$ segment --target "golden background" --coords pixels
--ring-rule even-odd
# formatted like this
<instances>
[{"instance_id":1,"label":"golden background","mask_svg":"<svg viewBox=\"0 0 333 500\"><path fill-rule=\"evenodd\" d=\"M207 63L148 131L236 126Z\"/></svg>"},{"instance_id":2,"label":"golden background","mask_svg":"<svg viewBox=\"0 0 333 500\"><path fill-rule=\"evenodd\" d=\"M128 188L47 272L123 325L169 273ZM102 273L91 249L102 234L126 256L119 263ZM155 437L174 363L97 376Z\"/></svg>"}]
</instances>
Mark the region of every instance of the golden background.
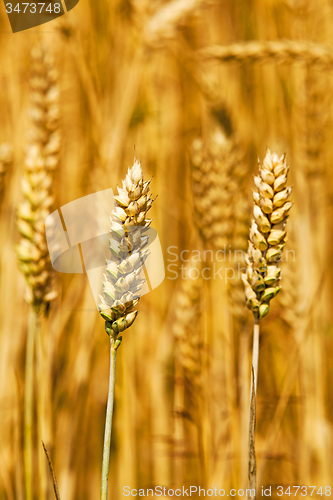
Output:
<instances>
[{"instance_id":1,"label":"golden background","mask_svg":"<svg viewBox=\"0 0 333 500\"><path fill-rule=\"evenodd\" d=\"M24 299L26 283L17 266L15 247L19 241L16 219L17 206L22 201L21 184L29 123L31 50L42 42L58 73L59 101L60 162L54 176L55 209L82 196L120 184L137 153L156 200L150 213L166 259L170 245L178 255L185 249L220 248L213 237L202 242L195 221L189 154L194 137L214 142L213 131L220 128L229 142L235 140L246 169L239 190L251 209L251 193L258 155L263 160L267 146L287 155L293 192L287 248L295 250L295 258L283 264L282 290L262 324L260 343L256 444L259 485L303 485L332 486L333 433L332 240L332 119L333 7L330 1L257 0L217 1L181 0L163 1L127 0L98 2L83 0L67 15L37 28L12 35L3 4L0 23L0 142L12 145L14 157L2 179L0 242L0 499L24 499L23 451L25 363L28 307ZM175 487L194 485L213 488L247 488L247 437L252 317L243 304L234 313L225 280L206 280L200 284L173 278L167 270L165 282L140 300L138 318L125 333L118 357L109 485L109 498L122 499L122 488ZM97 498L100 485L101 462L108 381L108 340L86 276L55 273L55 284L58 294L42 327L35 368L34 449L34 498L53 498L52 483L39 439L44 441L53 460L62 500ZM235 209L231 200L222 219L228 220ZM203 189L202 196L209 212L211 202ZM226 182L239 182L231 176Z\"/></svg>"}]
</instances>

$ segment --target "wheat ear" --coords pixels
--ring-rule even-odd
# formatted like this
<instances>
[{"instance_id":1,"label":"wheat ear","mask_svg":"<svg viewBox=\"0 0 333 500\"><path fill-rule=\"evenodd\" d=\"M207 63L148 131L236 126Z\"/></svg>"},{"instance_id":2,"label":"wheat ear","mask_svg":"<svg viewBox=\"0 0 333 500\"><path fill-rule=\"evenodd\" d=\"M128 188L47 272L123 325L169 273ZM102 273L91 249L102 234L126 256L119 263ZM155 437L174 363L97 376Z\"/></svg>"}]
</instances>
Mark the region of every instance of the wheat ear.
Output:
<instances>
[{"instance_id":1,"label":"wheat ear","mask_svg":"<svg viewBox=\"0 0 333 500\"><path fill-rule=\"evenodd\" d=\"M116 358L116 352L123 338L119 335L132 325L138 313L136 309L139 299L141 286L147 281L143 278L145 261L148 256L148 237L145 233L153 220L147 218L147 213L152 204L149 185L151 181L144 181L140 160L136 159L132 167L128 169L122 188L118 188L118 195L114 196L116 206L111 215L111 221L109 246L112 260L107 260L106 272L103 283L103 294L100 298L99 311L105 322L105 329L110 338L110 365L109 386L104 441L101 488L101 500L107 500L109 466L113 408L115 380Z\"/></svg>"},{"instance_id":2,"label":"wheat ear","mask_svg":"<svg viewBox=\"0 0 333 500\"><path fill-rule=\"evenodd\" d=\"M59 111L58 102L57 75L52 62L44 48L37 45L33 50L31 56L31 66L30 89L31 97L29 134L22 185L24 200L18 208L17 217L17 223L21 238L17 251L19 266L25 277L28 286L26 298L30 306L27 338L25 392L25 487L27 500L31 500L33 495L32 470L33 380L35 344L40 334L40 319L48 310L50 302L56 298L57 294L52 288L52 267L50 262L45 234L45 220L49 214L53 199L52 192L53 172L58 164L58 156L60 145L60 138L58 128L58 119ZM40 491L42 496L46 489L46 474L41 450L39 454ZM41 411L42 403L39 389L38 410L39 433L42 419ZM39 369L38 378L39 387L43 384L43 375ZM41 355L38 351L39 365Z\"/></svg>"},{"instance_id":3,"label":"wheat ear","mask_svg":"<svg viewBox=\"0 0 333 500\"><path fill-rule=\"evenodd\" d=\"M205 48L198 51L199 60L203 60L216 59L225 62L236 62L240 63L249 62L258 62L263 63L274 62L275 64L282 63L289 63L295 61L303 61L308 63L329 66L333 64L333 51L331 45L327 44L318 44L306 41L282 40L284 41L253 41L230 44L231 45L217 45Z\"/></svg>"},{"instance_id":4,"label":"wheat ear","mask_svg":"<svg viewBox=\"0 0 333 500\"><path fill-rule=\"evenodd\" d=\"M192 179L193 202L195 211L195 221L203 241L218 250L228 244L234 253L233 271L239 276L239 268L242 263L244 254L246 250L249 219L249 201L246 195L244 186L248 171L244 161L244 155L240 142L234 129L231 112L218 94L219 90L213 81L201 78L200 82L210 104L210 120L214 123L206 139L199 137L192 141L190 152ZM247 316L244 312L244 295L240 278L231 281L228 287L228 295L234 318L243 324Z\"/></svg>"},{"instance_id":5,"label":"wheat ear","mask_svg":"<svg viewBox=\"0 0 333 500\"><path fill-rule=\"evenodd\" d=\"M259 174L254 180L257 191L253 193L254 201L253 219L251 228L249 245L246 257L247 273L241 276L245 287L246 305L253 312L254 318L253 353L251 379L249 423L249 475L250 499L253 491L255 498L256 478L255 437L258 367L260 320L269 313L270 300L276 296L280 289L279 282L281 270L278 266L286 239L286 223L292 204L289 200L291 188L286 186L289 167L287 166L285 155L279 156L268 149L265 157L262 163L259 162Z\"/></svg>"},{"instance_id":6,"label":"wheat ear","mask_svg":"<svg viewBox=\"0 0 333 500\"><path fill-rule=\"evenodd\" d=\"M239 186L243 181L245 170L239 145L233 138L228 136L223 127L217 125L207 141L200 137L193 140L190 151L193 199L195 213L194 221L205 244L208 244L219 250L229 243L237 243L238 239L234 231L236 227L241 229L235 222L233 206L233 199L239 195Z\"/></svg>"},{"instance_id":7,"label":"wheat ear","mask_svg":"<svg viewBox=\"0 0 333 500\"><path fill-rule=\"evenodd\" d=\"M45 220L49 214L53 201L52 189L53 173L58 164L58 157L60 146L60 138L58 128L58 116L59 112L58 101L57 76L52 63L43 49L36 47L32 52L32 73L30 81L31 99L29 135L22 186L24 200L18 208L17 217L18 228L21 235L21 240L17 248L19 267L25 276L28 287L26 298L37 313L45 312L48 307L50 301L55 299L57 294L52 288L52 267L50 262L45 234Z\"/></svg>"}]
</instances>

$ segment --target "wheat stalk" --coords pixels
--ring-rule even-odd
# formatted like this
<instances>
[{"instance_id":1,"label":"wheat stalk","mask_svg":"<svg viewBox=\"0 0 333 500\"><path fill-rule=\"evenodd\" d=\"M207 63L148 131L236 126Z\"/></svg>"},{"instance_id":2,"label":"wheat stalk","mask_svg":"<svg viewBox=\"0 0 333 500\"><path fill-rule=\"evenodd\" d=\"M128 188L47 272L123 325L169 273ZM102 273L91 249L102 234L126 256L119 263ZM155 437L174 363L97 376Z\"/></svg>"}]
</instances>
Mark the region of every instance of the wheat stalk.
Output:
<instances>
[{"instance_id":1,"label":"wheat stalk","mask_svg":"<svg viewBox=\"0 0 333 500\"><path fill-rule=\"evenodd\" d=\"M202 295L203 281L201 277L202 266L202 262L190 262L183 271L182 281L175 301L176 306L174 311L175 319L173 327L173 331L177 346L177 359L184 371L185 377L191 387L192 394L200 392L201 380L201 359L200 350L202 346L202 342L200 339L200 332L196 331L197 323L202 311ZM193 276L192 270L194 270L196 276Z\"/></svg>"},{"instance_id":2,"label":"wheat stalk","mask_svg":"<svg viewBox=\"0 0 333 500\"><path fill-rule=\"evenodd\" d=\"M244 382L246 378L248 363L249 331L248 325L250 313L244 306L245 303L243 285L240 277L242 268L244 268L244 255L246 250L247 238L245 235L245 227L247 234L249 225L250 203L244 189L244 183L240 179L240 186L233 200L233 219L234 225L232 234L230 240L231 247L234 252L234 258L230 266L232 266L234 272L233 279L228 281L227 287L229 307L232 313L234 325L237 327L238 339L238 380L239 402L239 441L240 469L240 475L241 485L246 485L247 469L246 458L243 451L246 444L248 432L247 425L247 408L249 393L249 389Z\"/></svg>"},{"instance_id":3,"label":"wheat stalk","mask_svg":"<svg viewBox=\"0 0 333 500\"><path fill-rule=\"evenodd\" d=\"M223 62L236 62L240 63L251 62L258 62L263 63L274 62L275 64L290 63L296 61L302 61L323 66L330 66L333 62L333 50L331 45L327 44L318 44L306 41L282 40L284 41L252 41L232 44L223 46L216 45L202 49L197 53L199 60L203 60L216 59Z\"/></svg>"},{"instance_id":4,"label":"wheat stalk","mask_svg":"<svg viewBox=\"0 0 333 500\"><path fill-rule=\"evenodd\" d=\"M27 500L32 500L32 439L33 375L35 342L39 343L41 317L47 313L51 301L58 295L52 286L53 275L51 263L49 258L45 232L45 220L49 214L53 201L52 191L53 173L58 164L58 156L60 145L60 137L58 129L58 118L59 112L58 101L57 74L45 48L39 45L32 50L31 57L30 98L31 102L30 111L30 123L22 187L24 198L17 211L17 223L21 238L17 251L19 266L25 277L27 285L26 299L30 306L27 340L26 361L25 406L25 483ZM44 498L46 487L45 467L42 461L42 451L39 455L40 497ZM38 401L39 434L41 427L41 409L43 405L40 386ZM43 375L39 369L39 385L43 384ZM37 351L40 366L41 360L41 353Z\"/></svg>"},{"instance_id":5,"label":"wheat stalk","mask_svg":"<svg viewBox=\"0 0 333 500\"><path fill-rule=\"evenodd\" d=\"M257 191L253 193L254 201L253 219L251 228L249 245L246 257L247 273L241 276L245 287L246 305L253 312L254 320L253 355L252 365L250 403L249 432L249 474L250 498L253 490L255 498L256 477L255 436L258 365L260 320L268 314L270 306L270 300L275 297L280 290L279 282L281 270L278 265L286 239L286 223L292 204L289 200L291 188L287 186L287 177L289 168L286 163L285 155L279 156L268 149L265 157L262 163L259 162L259 174L254 180Z\"/></svg>"},{"instance_id":6,"label":"wheat stalk","mask_svg":"<svg viewBox=\"0 0 333 500\"><path fill-rule=\"evenodd\" d=\"M51 458L45 445L43 441L42 442L42 446L46 456L48 463L50 471L52 478L53 486L56 499L56 500L60 500L60 495L58 487L55 473Z\"/></svg>"},{"instance_id":7,"label":"wheat stalk","mask_svg":"<svg viewBox=\"0 0 333 500\"><path fill-rule=\"evenodd\" d=\"M229 110L219 94L217 86L212 78L201 78L201 86L210 105L208 120L211 124L205 135L206 139L202 137L193 140L190 155L192 167L192 182L193 200L195 211L195 220L201 236L205 243L211 246L217 251L224 248L228 256L232 251L232 258L228 260L228 272L232 272L233 279L228 280L227 287L228 300L234 326L239 329L239 374L246 373L246 353L248 342L248 336L246 324L249 315L245 307L243 286L240 277L240 268L244 266L244 254L246 250L250 210L249 201L244 188L247 172L242 149L233 125L233 121ZM239 409L241 430L237 435L240 445L238 449L242 450L247 438L247 424L244 418L246 411L244 404L247 400L248 391L240 379L239 388ZM246 479L247 466L243 462L241 475Z\"/></svg>"},{"instance_id":8,"label":"wheat stalk","mask_svg":"<svg viewBox=\"0 0 333 500\"><path fill-rule=\"evenodd\" d=\"M202 357L202 349L203 345L202 330L200 326L200 318L203 308L204 294L203 290L204 284L202 276L202 261L191 260L182 271L180 286L176 293L173 328L173 334L176 342L175 349L176 374L178 371L180 380L176 380L176 390L175 401L179 407L175 410L182 415L185 411L196 427L201 484L204 485L206 481L206 466L204 449L201 408L203 404ZM180 442L184 441L183 431L176 421L176 427L179 431L175 438ZM176 465L176 471L179 475L182 462ZM180 386L185 394L180 398ZM184 477L179 477L180 483ZM176 451L177 456L180 451ZM184 399L186 395L186 404Z\"/></svg>"},{"instance_id":9,"label":"wheat stalk","mask_svg":"<svg viewBox=\"0 0 333 500\"><path fill-rule=\"evenodd\" d=\"M110 338L110 365L109 388L105 429L103 456L101 488L101 500L107 500L111 436L116 364L116 352L123 338L119 335L131 326L135 320L138 313L136 307L139 301L140 289L146 281L143 277L145 260L148 256L146 229L150 226L152 219L147 219L147 213L151 206L153 201L150 194L150 181L143 181L143 174L140 161L135 159L133 166L129 168L123 184L123 188L118 188L118 194L114 197L116 206L111 214L110 241L109 245L112 259L107 261L106 272L103 283L103 293L100 297L99 311L105 322L105 329Z\"/></svg>"}]
</instances>

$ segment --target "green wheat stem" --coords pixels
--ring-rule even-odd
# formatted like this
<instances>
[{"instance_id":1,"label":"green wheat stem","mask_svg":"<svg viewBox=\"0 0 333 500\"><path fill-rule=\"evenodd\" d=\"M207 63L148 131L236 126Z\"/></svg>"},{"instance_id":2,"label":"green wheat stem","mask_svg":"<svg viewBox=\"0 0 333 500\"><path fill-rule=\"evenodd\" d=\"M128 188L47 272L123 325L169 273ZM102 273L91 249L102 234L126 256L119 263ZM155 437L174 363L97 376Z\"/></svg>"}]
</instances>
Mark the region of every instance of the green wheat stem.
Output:
<instances>
[{"instance_id":1,"label":"green wheat stem","mask_svg":"<svg viewBox=\"0 0 333 500\"><path fill-rule=\"evenodd\" d=\"M34 350L36 334L39 328L39 322L38 315L35 309L31 306L29 310L26 350L25 381L25 393L24 426L24 472L26 500L32 500L33 496L33 444L32 437L33 415L33 396L34 374Z\"/></svg>"},{"instance_id":2,"label":"green wheat stem","mask_svg":"<svg viewBox=\"0 0 333 500\"><path fill-rule=\"evenodd\" d=\"M116 361L116 352L117 348L115 340L111 336L110 341L110 361L109 384L109 388L107 406L105 428L104 438L103 455L102 469L101 490L101 500L107 500L108 488L109 465L110 461L111 436L112 428L112 423L114 399L115 383Z\"/></svg>"},{"instance_id":3,"label":"green wheat stem","mask_svg":"<svg viewBox=\"0 0 333 500\"><path fill-rule=\"evenodd\" d=\"M259 346L260 324L260 320L255 316L254 322L253 341L253 350L251 374L250 406L249 413L249 444L248 467L249 484L250 494L248 498L256 498L256 466L255 443L256 412L257 387L258 371ZM252 497L252 492L254 489L254 494Z\"/></svg>"},{"instance_id":4,"label":"green wheat stem","mask_svg":"<svg viewBox=\"0 0 333 500\"><path fill-rule=\"evenodd\" d=\"M43 369L45 365L43 351L41 334L42 334L40 327L36 332L35 340L36 358L36 397L37 419L37 434L38 442L48 438L48 433L46 432L45 411L46 406L45 395L45 385L46 381L45 376L46 374ZM44 453L41 446L38 446L38 472L39 494L39 500L46 500L47 496L47 480Z\"/></svg>"}]
</instances>

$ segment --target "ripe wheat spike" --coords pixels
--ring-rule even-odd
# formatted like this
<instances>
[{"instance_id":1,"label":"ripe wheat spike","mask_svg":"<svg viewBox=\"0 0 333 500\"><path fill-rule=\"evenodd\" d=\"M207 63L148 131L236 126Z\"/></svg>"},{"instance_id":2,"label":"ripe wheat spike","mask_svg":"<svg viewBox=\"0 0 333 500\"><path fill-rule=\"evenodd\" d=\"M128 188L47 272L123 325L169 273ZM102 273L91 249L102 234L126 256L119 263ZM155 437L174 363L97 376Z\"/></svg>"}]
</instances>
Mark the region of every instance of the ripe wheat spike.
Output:
<instances>
[{"instance_id":1,"label":"ripe wheat spike","mask_svg":"<svg viewBox=\"0 0 333 500\"><path fill-rule=\"evenodd\" d=\"M247 273L242 275L245 291L246 305L253 313L254 318L253 349L250 400L249 425L249 450L248 463L249 485L250 490L256 489L255 429L256 423L256 406L258 371L260 320L267 315L269 311L271 299L275 297L280 290L279 284L281 271L278 265L281 258L287 235L286 230L286 224L292 204L289 199L292 190L287 185L288 169L285 155L279 157L277 153L271 154L269 148L262 163L259 160L259 175L255 177L254 181L257 191L253 192L254 203L253 218L250 232L249 245L246 257Z\"/></svg>"},{"instance_id":2,"label":"ripe wheat spike","mask_svg":"<svg viewBox=\"0 0 333 500\"><path fill-rule=\"evenodd\" d=\"M138 293L146 280L143 275L144 264L148 254L147 246L148 238L145 234L153 219L147 219L147 212L152 207L152 202L149 185L150 181L143 181L143 174L140 161L135 159L134 165L130 167L123 183L123 188L118 188L118 193L115 197L116 208L111 212L110 243L110 249L113 260L108 260L103 283L103 296L99 296L101 301L98 307L101 315L106 321L105 327L108 334L114 338L132 325L138 313L136 309L139 299Z\"/></svg>"},{"instance_id":3,"label":"ripe wheat spike","mask_svg":"<svg viewBox=\"0 0 333 500\"><path fill-rule=\"evenodd\" d=\"M276 153L272 153L268 150L265 159L259 165L259 174L254 180L257 191L253 193L254 203L253 217L250 233L249 245L246 257L247 273L242 275L243 282L245 287L246 305L259 320L268 314L270 301L280 290L279 282L281 271L277 264L281 258L286 239L286 223L292 204L289 199L292 189L287 185L288 168L284 154L280 158Z\"/></svg>"},{"instance_id":4,"label":"ripe wheat spike","mask_svg":"<svg viewBox=\"0 0 333 500\"><path fill-rule=\"evenodd\" d=\"M54 199L52 194L53 180L53 174L59 163L60 135L58 123L59 111L57 73L46 49L41 46L36 46L31 53L32 62L31 66L30 91L31 100L30 113L30 123L22 187L24 200L19 206L17 214L17 223L21 238L17 251L20 268L24 274L28 285L27 300L37 311L41 311L52 300L56 298L57 294L52 288L52 271L45 234L45 220L50 213Z\"/></svg>"},{"instance_id":5,"label":"ripe wheat spike","mask_svg":"<svg viewBox=\"0 0 333 500\"><path fill-rule=\"evenodd\" d=\"M107 500L113 408L117 351L122 341L122 337L117 337L134 323L138 313L136 307L138 303L142 286L146 281L144 277L144 266L149 251L147 247L149 238L147 232L152 220L147 218L147 214L153 203L150 192L150 181L144 181L140 160L136 159L123 181L123 187L118 189L118 195L114 196L116 206L113 210L110 217L111 221L109 245L112 260L107 260L106 272L103 283L103 293L100 297L99 311L105 322L105 329L110 338L110 366L109 389L105 429L103 455L101 489L101 500Z\"/></svg>"},{"instance_id":6,"label":"ripe wheat spike","mask_svg":"<svg viewBox=\"0 0 333 500\"><path fill-rule=\"evenodd\" d=\"M199 50L198 55L199 59L216 59L225 62L236 62L240 63L249 62L258 62L263 63L274 62L275 64L282 63L290 63L294 61L303 61L308 63L326 66L331 66L333 62L333 51L331 45L325 44L318 44L306 41L283 40L283 41L278 40L276 41L252 41L219 46L219 45L209 47Z\"/></svg>"}]
</instances>

